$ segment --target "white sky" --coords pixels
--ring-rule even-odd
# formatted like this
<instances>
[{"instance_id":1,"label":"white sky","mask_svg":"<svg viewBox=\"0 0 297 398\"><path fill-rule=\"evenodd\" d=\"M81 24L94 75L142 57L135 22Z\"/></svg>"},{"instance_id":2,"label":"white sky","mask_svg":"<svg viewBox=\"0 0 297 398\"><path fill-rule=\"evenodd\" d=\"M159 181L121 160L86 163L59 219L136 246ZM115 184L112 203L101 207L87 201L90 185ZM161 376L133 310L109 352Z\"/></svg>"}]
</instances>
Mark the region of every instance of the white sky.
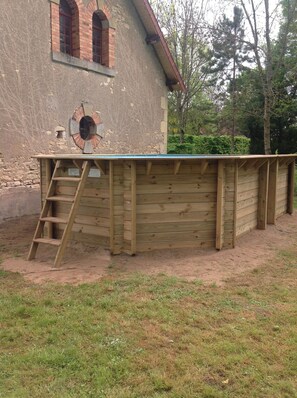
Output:
<instances>
[{"instance_id":1,"label":"white sky","mask_svg":"<svg viewBox=\"0 0 297 398\"><path fill-rule=\"evenodd\" d=\"M235 4L241 7L239 0L236 1L228 0L223 1L209 0L209 4L210 8L207 14L209 16L209 20L216 20L220 18L224 13L231 19L233 15L233 8ZM279 20L279 16L281 15L281 11L280 0L269 0L269 6L271 18L271 30L272 36L276 36L278 32ZM253 0L257 8L257 12L259 24L258 28L262 30L264 29L265 17L264 0ZM250 4L250 0L244 0L247 9L251 10ZM245 28L247 37L249 35L249 28L246 22Z\"/></svg>"}]
</instances>

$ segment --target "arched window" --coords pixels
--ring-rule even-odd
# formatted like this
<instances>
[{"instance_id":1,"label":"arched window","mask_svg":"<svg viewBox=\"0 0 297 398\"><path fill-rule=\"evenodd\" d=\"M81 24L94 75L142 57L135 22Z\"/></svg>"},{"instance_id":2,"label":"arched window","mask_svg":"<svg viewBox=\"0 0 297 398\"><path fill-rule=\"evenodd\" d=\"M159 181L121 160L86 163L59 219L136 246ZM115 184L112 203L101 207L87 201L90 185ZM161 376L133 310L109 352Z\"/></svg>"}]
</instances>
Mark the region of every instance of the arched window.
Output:
<instances>
[{"instance_id":1,"label":"arched window","mask_svg":"<svg viewBox=\"0 0 297 398\"><path fill-rule=\"evenodd\" d=\"M102 26L102 22L99 15L96 13L93 14L92 25L92 33L93 53L93 62L95 62L101 64L103 63L103 58L102 51L103 47L102 34L103 31Z\"/></svg>"},{"instance_id":2,"label":"arched window","mask_svg":"<svg viewBox=\"0 0 297 398\"><path fill-rule=\"evenodd\" d=\"M67 54L72 55L72 21L73 19L72 12L71 8L66 0L60 0L59 14L60 16L60 51L63 53Z\"/></svg>"}]
</instances>

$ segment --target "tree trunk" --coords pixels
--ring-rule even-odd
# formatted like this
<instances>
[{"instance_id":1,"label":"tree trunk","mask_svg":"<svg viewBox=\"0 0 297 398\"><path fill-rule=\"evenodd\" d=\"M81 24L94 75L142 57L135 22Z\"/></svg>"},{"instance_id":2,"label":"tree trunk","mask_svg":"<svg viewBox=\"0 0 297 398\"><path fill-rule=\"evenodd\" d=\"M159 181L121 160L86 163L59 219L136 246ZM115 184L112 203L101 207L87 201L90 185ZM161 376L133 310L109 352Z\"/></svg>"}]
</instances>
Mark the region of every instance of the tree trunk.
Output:
<instances>
[{"instance_id":1,"label":"tree trunk","mask_svg":"<svg viewBox=\"0 0 297 398\"><path fill-rule=\"evenodd\" d=\"M264 103L264 153L267 155L271 154L271 138L270 129L271 125L270 121L271 117L271 102L270 95L266 90L265 94Z\"/></svg>"}]
</instances>

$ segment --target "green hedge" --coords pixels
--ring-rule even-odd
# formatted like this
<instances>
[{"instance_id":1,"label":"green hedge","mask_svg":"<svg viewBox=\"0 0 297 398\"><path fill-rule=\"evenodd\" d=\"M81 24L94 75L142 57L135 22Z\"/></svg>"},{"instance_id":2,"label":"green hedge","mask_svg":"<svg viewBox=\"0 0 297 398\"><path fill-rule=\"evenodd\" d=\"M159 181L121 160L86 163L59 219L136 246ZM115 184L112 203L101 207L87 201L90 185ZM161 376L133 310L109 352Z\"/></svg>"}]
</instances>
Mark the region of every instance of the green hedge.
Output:
<instances>
[{"instance_id":1,"label":"green hedge","mask_svg":"<svg viewBox=\"0 0 297 398\"><path fill-rule=\"evenodd\" d=\"M184 143L180 145L180 139L178 135L170 135L168 138L168 153L171 154L232 154L231 148L232 144L232 136L202 136L184 135ZM246 137L242 136L235 136L235 145L233 154L250 154L250 139Z\"/></svg>"}]
</instances>

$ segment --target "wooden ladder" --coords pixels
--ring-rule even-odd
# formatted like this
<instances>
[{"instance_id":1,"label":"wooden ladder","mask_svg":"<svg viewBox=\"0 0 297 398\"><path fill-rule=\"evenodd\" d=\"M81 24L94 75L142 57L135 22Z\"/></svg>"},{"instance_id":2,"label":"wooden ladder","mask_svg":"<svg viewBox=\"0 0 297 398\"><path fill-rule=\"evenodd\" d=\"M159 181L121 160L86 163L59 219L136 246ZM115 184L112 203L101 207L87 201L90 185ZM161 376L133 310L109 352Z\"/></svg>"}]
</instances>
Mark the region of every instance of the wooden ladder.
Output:
<instances>
[{"instance_id":1,"label":"wooden ladder","mask_svg":"<svg viewBox=\"0 0 297 398\"><path fill-rule=\"evenodd\" d=\"M80 177L59 177L59 170L62 166L62 161L58 160L55 165L55 167L44 203L37 226L30 249L28 257L29 261L35 258L39 243L40 244L47 244L59 247L55 259L54 266L59 267L61 263L67 244L71 235L72 229L75 219L87 177L88 177L91 165L89 161L85 161L80 165L75 161L75 166L81 166L81 173ZM72 203L68 219L57 218L52 216L52 202L61 202ZM74 196L65 196L55 195L56 191L56 186L59 181L74 182L78 183ZM45 223L48 223L49 229L52 228L53 224L65 224L66 226L63 232L61 239L55 239L51 237L45 238L44 236L44 231Z\"/></svg>"}]
</instances>

